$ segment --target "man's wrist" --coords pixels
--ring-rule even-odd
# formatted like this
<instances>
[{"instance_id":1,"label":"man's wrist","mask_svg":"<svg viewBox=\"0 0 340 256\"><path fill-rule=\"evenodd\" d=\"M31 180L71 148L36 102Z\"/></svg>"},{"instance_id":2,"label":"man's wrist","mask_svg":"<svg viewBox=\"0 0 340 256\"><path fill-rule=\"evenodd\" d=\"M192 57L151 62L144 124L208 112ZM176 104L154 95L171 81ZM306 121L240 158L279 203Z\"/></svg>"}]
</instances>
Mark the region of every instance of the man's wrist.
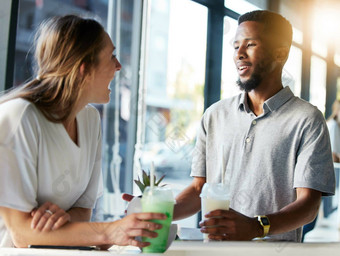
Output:
<instances>
[{"instance_id":1,"label":"man's wrist","mask_svg":"<svg viewBox=\"0 0 340 256\"><path fill-rule=\"evenodd\" d=\"M256 217L252 219L254 220L253 221L255 229L254 229L255 231L254 238L262 237L263 235L263 228L258 221L258 218Z\"/></svg>"},{"instance_id":2,"label":"man's wrist","mask_svg":"<svg viewBox=\"0 0 340 256\"><path fill-rule=\"evenodd\" d=\"M270 228L270 222L267 216L263 215L256 215L255 217L257 220L262 230L262 234L259 236L257 237L262 238L268 235Z\"/></svg>"}]
</instances>

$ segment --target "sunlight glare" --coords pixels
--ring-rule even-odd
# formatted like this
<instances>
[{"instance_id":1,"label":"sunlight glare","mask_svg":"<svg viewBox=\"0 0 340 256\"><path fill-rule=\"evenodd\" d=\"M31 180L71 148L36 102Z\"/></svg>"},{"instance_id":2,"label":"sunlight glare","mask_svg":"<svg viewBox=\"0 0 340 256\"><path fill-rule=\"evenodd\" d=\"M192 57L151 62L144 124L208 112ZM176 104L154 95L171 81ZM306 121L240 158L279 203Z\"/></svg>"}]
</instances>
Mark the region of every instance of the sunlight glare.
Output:
<instances>
[{"instance_id":1,"label":"sunlight glare","mask_svg":"<svg viewBox=\"0 0 340 256\"><path fill-rule=\"evenodd\" d=\"M327 4L329 5L322 6L320 9L318 6L315 8L313 22L312 21L313 27L313 34L315 38L317 38L322 41L334 42L336 40L340 40L339 32L339 9L329 3Z\"/></svg>"}]
</instances>

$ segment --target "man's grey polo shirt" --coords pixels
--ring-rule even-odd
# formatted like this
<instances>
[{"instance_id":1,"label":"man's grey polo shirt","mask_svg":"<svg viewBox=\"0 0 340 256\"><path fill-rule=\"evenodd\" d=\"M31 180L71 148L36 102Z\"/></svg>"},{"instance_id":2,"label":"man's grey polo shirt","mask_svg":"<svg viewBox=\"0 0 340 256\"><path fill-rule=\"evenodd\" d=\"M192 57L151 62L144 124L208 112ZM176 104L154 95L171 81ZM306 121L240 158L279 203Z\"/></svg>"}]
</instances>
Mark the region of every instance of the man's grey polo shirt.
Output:
<instances>
[{"instance_id":1,"label":"man's grey polo shirt","mask_svg":"<svg viewBox=\"0 0 340 256\"><path fill-rule=\"evenodd\" d=\"M278 211L296 199L296 193L295 188L302 187L309 188L320 191L325 195L333 195L335 190L335 182L333 165L328 131L325 120L321 112L309 103L294 96L289 87L285 87L263 104L264 113L256 117L249 108L245 92L230 99L221 100L208 108L202 118L198 132L196 146L194 151L191 176L206 177L208 183L217 183L221 181L222 146L223 144L226 163L225 180L230 184L231 198L230 207L239 212L250 217L260 214L270 214ZM281 240L301 241L301 229L272 237Z\"/></svg>"}]
</instances>

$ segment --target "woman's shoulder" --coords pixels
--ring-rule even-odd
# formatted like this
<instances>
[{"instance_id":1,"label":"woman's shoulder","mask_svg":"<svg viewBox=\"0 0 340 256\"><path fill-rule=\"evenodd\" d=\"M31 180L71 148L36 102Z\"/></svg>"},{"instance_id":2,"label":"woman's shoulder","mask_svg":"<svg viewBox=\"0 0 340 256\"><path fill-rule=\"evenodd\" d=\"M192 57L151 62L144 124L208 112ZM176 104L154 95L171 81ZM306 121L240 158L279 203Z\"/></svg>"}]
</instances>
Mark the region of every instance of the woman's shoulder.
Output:
<instances>
[{"instance_id":1,"label":"woman's shoulder","mask_svg":"<svg viewBox=\"0 0 340 256\"><path fill-rule=\"evenodd\" d=\"M21 98L17 98L5 102L1 104L0 105L0 120L5 119L3 118L19 119L23 118L25 115L29 115L31 113L35 113L38 111L37 110L33 103Z\"/></svg>"},{"instance_id":2,"label":"woman's shoulder","mask_svg":"<svg viewBox=\"0 0 340 256\"><path fill-rule=\"evenodd\" d=\"M79 124L80 124L87 127L89 131L93 131L99 129L100 129L101 121L99 120L101 120L99 111L95 107L91 105L87 105L78 113L77 117Z\"/></svg>"},{"instance_id":3,"label":"woman's shoulder","mask_svg":"<svg viewBox=\"0 0 340 256\"><path fill-rule=\"evenodd\" d=\"M86 118L89 119L93 120L94 119L98 119L99 121L100 117L100 114L97 108L96 109L93 105L87 104L89 105L86 105L84 109L79 113L82 115L86 115Z\"/></svg>"},{"instance_id":4,"label":"woman's shoulder","mask_svg":"<svg viewBox=\"0 0 340 256\"><path fill-rule=\"evenodd\" d=\"M12 137L20 127L28 127L30 126L33 130L33 123L38 121L37 120L38 111L34 104L26 100L19 98L13 99L0 104L0 126L2 131L3 131L0 137L1 142L8 140Z\"/></svg>"}]
</instances>

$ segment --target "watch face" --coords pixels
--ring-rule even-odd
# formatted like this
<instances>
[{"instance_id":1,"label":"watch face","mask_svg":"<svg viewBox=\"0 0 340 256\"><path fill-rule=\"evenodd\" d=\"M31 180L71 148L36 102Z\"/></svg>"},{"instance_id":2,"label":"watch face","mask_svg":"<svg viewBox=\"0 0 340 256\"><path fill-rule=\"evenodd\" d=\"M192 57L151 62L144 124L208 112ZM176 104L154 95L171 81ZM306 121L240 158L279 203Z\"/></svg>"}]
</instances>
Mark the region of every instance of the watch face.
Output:
<instances>
[{"instance_id":1,"label":"watch face","mask_svg":"<svg viewBox=\"0 0 340 256\"><path fill-rule=\"evenodd\" d=\"M269 225L269 220L266 218L261 217L263 218L261 218L262 224L266 226L267 225Z\"/></svg>"}]
</instances>

